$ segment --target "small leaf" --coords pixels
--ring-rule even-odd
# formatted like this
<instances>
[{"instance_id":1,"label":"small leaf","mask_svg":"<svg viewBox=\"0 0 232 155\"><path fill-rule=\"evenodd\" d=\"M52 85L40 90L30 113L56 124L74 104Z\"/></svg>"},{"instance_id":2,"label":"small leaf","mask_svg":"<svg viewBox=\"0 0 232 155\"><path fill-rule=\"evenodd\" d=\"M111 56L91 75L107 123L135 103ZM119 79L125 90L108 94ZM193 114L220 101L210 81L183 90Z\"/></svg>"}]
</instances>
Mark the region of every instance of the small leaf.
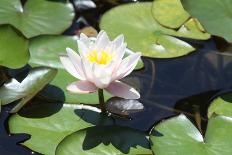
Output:
<instances>
[{"instance_id":1,"label":"small leaf","mask_svg":"<svg viewBox=\"0 0 232 155\"><path fill-rule=\"evenodd\" d=\"M212 117L214 113L219 114L217 115L222 115L230 117L232 117L232 93L227 93L225 94L224 94L220 96L219 96L212 101L208 109L208 118Z\"/></svg>"},{"instance_id":2,"label":"small leaf","mask_svg":"<svg viewBox=\"0 0 232 155\"><path fill-rule=\"evenodd\" d=\"M106 104L106 107L109 112L120 115L124 115L128 116L129 114L138 112L144 110L144 107L142 103L141 104L138 100L134 100L124 99L115 97L110 99L109 99Z\"/></svg>"},{"instance_id":3,"label":"small leaf","mask_svg":"<svg viewBox=\"0 0 232 155\"><path fill-rule=\"evenodd\" d=\"M2 102L3 105L10 103L19 99L21 99L21 101L13 108L11 112L15 113L16 112L30 100L46 85L54 78L57 72L55 69L53 69L45 67L39 67L31 70L26 78L20 83L17 80L13 79L3 85L0 89L0 98Z\"/></svg>"}]
</instances>

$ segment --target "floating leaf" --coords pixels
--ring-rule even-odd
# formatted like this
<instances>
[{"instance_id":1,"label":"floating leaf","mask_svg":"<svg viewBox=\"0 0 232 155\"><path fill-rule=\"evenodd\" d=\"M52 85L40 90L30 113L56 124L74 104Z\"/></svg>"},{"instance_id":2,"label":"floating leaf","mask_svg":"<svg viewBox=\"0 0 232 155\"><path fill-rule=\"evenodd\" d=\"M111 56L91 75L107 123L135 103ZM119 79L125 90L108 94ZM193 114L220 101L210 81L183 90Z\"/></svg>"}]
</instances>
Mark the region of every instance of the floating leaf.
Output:
<instances>
[{"instance_id":1,"label":"floating leaf","mask_svg":"<svg viewBox=\"0 0 232 155\"><path fill-rule=\"evenodd\" d=\"M152 10L153 15L156 20L161 24L168 27L173 28L179 28L183 23L187 21L187 20L190 16L184 9L180 1L181 0L154 0Z\"/></svg>"},{"instance_id":2,"label":"floating leaf","mask_svg":"<svg viewBox=\"0 0 232 155\"><path fill-rule=\"evenodd\" d=\"M0 65L5 66L11 68L19 68L23 66L27 63L29 59L28 44L28 40L26 39L21 35L15 31L12 27L8 26L0 26L0 49ZM1 17L1 12L0 15Z\"/></svg>"},{"instance_id":3,"label":"floating leaf","mask_svg":"<svg viewBox=\"0 0 232 155\"><path fill-rule=\"evenodd\" d=\"M96 154L107 155L113 155L136 154L152 154L150 147L149 141L146 136L146 134L140 131L126 127L114 126L95 126L97 127L92 127L75 132L68 136L64 138L58 146L56 150L56 155L68 155L66 154L73 155L77 154L86 155Z\"/></svg>"},{"instance_id":4,"label":"floating leaf","mask_svg":"<svg viewBox=\"0 0 232 155\"><path fill-rule=\"evenodd\" d=\"M69 47L76 51L77 51L78 47L77 46L77 40L78 38L74 36L73 37L69 36L42 36L34 39L30 42L30 46L29 51L30 49L31 58L29 63L33 66L41 66L39 65L47 66L59 69L57 75L50 84L62 89L64 93L65 97L65 102L72 103L82 103L97 104L98 102L98 97L97 93L85 94L73 94L67 91L66 89L67 85L77 80L77 79L70 75L64 68L60 61L59 56L59 55L67 53L66 52L65 48ZM45 92L41 95L48 97L55 96L57 95L52 95L57 93L56 90L58 89L54 88L53 89L48 91L43 91ZM137 70L138 69L143 67L143 63L144 62L140 61L137 66ZM105 99L107 100L111 95L106 92L105 93ZM61 100L62 100L57 97L55 98Z\"/></svg>"},{"instance_id":5,"label":"floating leaf","mask_svg":"<svg viewBox=\"0 0 232 155\"><path fill-rule=\"evenodd\" d=\"M67 2L62 3L60 2L51 1L45 0L27 0L24 6L23 7L20 1L21 0L1 0L0 3L0 24L10 24L17 28L19 30L28 38L43 34L59 34L62 32L71 25L73 19L75 14L74 13L73 7L71 3Z\"/></svg>"},{"instance_id":6,"label":"floating leaf","mask_svg":"<svg viewBox=\"0 0 232 155\"><path fill-rule=\"evenodd\" d=\"M225 94L220 96L214 99L211 103L208 109L208 118L209 118L215 113L219 115L223 115L225 116L232 117L232 93L227 93Z\"/></svg>"},{"instance_id":7,"label":"floating leaf","mask_svg":"<svg viewBox=\"0 0 232 155\"><path fill-rule=\"evenodd\" d=\"M211 36L208 34L203 32L192 26L185 27L185 29L181 28L177 30L167 28L162 26L156 22L152 16L151 10L152 6L152 3L145 2L147 3L140 3L123 5L112 9L108 12L104 14L101 20L100 25L101 29L105 30L109 35L113 38L122 33L125 35L125 39L128 44L129 48L130 48L134 51L140 51L145 56L151 57L166 58L176 57L185 55L193 51L195 49L191 45L181 40L172 36L191 38L196 39L207 39Z\"/></svg>"},{"instance_id":8,"label":"floating leaf","mask_svg":"<svg viewBox=\"0 0 232 155\"><path fill-rule=\"evenodd\" d=\"M208 33L219 36L224 37L227 41L232 42L232 28L231 30L232 24L232 16L231 12L232 8L232 1L230 0L203 0L181 0L182 3L184 7L193 17L197 18L204 27Z\"/></svg>"},{"instance_id":9,"label":"floating leaf","mask_svg":"<svg viewBox=\"0 0 232 155\"><path fill-rule=\"evenodd\" d=\"M38 104L32 103L34 104L26 108L22 109L19 114L15 114L10 117L9 124L9 128L11 133L26 133L31 135L30 139L22 143L24 145L37 152L47 155L55 155L55 149L61 140L68 135L76 131L88 127L93 125L86 122L81 118L84 117L85 119L90 117L94 119L94 124L98 124L103 121L103 117L98 113L92 111L82 110L82 105L75 105L77 106L72 105L55 103L51 104L47 103L36 103ZM74 110L79 110L81 116L75 114ZM109 120L104 122L109 124Z\"/></svg>"},{"instance_id":10,"label":"floating leaf","mask_svg":"<svg viewBox=\"0 0 232 155\"><path fill-rule=\"evenodd\" d=\"M232 151L232 145L231 141L232 137L232 118L224 116L214 116L209 120L207 129L204 140L200 132L197 129L184 115L181 115L176 117L169 119L159 124L153 129L151 134L150 139L152 143L152 148L153 152L157 155L187 155L185 154L192 155L231 155Z\"/></svg>"},{"instance_id":11,"label":"floating leaf","mask_svg":"<svg viewBox=\"0 0 232 155\"><path fill-rule=\"evenodd\" d=\"M109 99L106 104L106 106L107 110L111 112L112 113L124 116L125 115L127 116L132 113L138 112L143 110L144 108L143 104L138 101L139 100L126 99L114 97L114 98Z\"/></svg>"},{"instance_id":12,"label":"floating leaf","mask_svg":"<svg viewBox=\"0 0 232 155\"><path fill-rule=\"evenodd\" d=\"M3 85L0 89L0 98L1 100L3 105L10 103L19 99L21 99L21 101L13 108L11 112L16 112L30 100L46 85L54 78L57 72L55 69L53 69L45 67L39 67L31 70L26 78L20 83L17 80L13 79Z\"/></svg>"}]
</instances>

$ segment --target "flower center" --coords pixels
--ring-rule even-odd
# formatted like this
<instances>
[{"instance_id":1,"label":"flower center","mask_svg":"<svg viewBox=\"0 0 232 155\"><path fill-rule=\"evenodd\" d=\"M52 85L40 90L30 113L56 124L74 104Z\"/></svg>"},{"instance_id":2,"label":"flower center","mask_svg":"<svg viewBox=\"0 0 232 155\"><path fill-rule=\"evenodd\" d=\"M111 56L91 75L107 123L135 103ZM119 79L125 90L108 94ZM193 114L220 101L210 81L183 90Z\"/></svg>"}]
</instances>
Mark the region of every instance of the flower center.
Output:
<instances>
[{"instance_id":1,"label":"flower center","mask_svg":"<svg viewBox=\"0 0 232 155\"><path fill-rule=\"evenodd\" d=\"M87 57L90 62L92 63L96 62L94 63L101 64L105 64L109 63L112 59L113 58L112 54L109 53L103 50L102 50L99 52L98 52L95 50L94 50L90 52Z\"/></svg>"}]
</instances>

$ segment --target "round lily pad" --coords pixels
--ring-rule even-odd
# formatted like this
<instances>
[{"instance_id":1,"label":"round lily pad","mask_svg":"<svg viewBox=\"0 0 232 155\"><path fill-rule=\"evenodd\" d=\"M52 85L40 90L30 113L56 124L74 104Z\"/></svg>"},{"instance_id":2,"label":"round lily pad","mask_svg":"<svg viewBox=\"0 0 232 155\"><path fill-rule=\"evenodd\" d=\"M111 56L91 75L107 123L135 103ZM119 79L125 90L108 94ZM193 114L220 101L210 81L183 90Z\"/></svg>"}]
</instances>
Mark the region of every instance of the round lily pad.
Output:
<instances>
[{"instance_id":1,"label":"round lily pad","mask_svg":"<svg viewBox=\"0 0 232 155\"><path fill-rule=\"evenodd\" d=\"M126 127L114 126L94 126L96 127L91 127L75 132L68 136L64 138L58 146L56 150L56 155L75 155L78 151L78 154L85 155L97 154L106 155L114 155L137 154L152 154L150 147L149 141L146 137L146 134L140 131L130 128Z\"/></svg>"},{"instance_id":2,"label":"round lily pad","mask_svg":"<svg viewBox=\"0 0 232 155\"><path fill-rule=\"evenodd\" d=\"M74 10L72 4L67 1L65 2L60 2L45 0L27 0L23 7L20 0L0 0L0 24L11 24L19 30L28 38L43 34L59 34L61 33L70 26L75 15Z\"/></svg>"},{"instance_id":3,"label":"round lily pad","mask_svg":"<svg viewBox=\"0 0 232 155\"><path fill-rule=\"evenodd\" d=\"M15 29L9 26L0 26L0 48L1 46L0 53L0 64L1 66L5 66L11 68L19 68L23 66L28 62L30 55L29 56L28 45L28 40L26 39L21 35L15 31ZM0 15L1 17L1 12Z\"/></svg>"},{"instance_id":4,"label":"round lily pad","mask_svg":"<svg viewBox=\"0 0 232 155\"><path fill-rule=\"evenodd\" d=\"M183 8L182 4L181 4L180 0L154 0L152 10L153 15L156 20L161 24L168 27L173 28L179 28L183 23L187 21L187 20L190 16Z\"/></svg>"},{"instance_id":5,"label":"round lily pad","mask_svg":"<svg viewBox=\"0 0 232 155\"><path fill-rule=\"evenodd\" d=\"M153 152L157 155L216 155L230 155L232 152L232 145L231 141L232 137L232 118L224 116L215 116L210 118L205 136L205 139L198 130L184 115L179 115L181 116L174 117L162 122L153 128L150 138Z\"/></svg>"},{"instance_id":6,"label":"round lily pad","mask_svg":"<svg viewBox=\"0 0 232 155\"><path fill-rule=\"evenodd\" d=\"M120 34L125 34L125 40L130 48L134 51L138 51L142 52L142 55L145 56L159 58L169 58L182 56L194 51L193 47L187 43L181 40L174 37L175 36L179 37L183 37L197 39L207 39L211 36L204 32L203 33L200 29L193 27L197 25L181 27L177 30L164 27L157 22L156 22L151 13L152 3L148 2L142 3L137 3L122 5L114 8L104 14L101 20L100 24L100 28L104 30L113 38Z\"/></svg>"}]
</instances>

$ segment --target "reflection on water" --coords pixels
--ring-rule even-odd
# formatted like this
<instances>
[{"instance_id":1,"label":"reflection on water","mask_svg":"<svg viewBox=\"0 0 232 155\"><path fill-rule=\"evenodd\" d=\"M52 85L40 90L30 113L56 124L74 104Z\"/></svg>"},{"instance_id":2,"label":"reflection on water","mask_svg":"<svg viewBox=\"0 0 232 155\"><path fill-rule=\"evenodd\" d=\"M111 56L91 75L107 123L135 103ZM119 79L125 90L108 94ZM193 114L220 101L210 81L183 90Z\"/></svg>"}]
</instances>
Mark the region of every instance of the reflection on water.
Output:
<instances>
[{"instance_id":1,"label":"reflection on water","mask_svg":"<svg viewBox=\"0 0 232 155\"><path fill-rule=\"evenodd\" d=\"M231 46L225 46L225 43L217 39L217 47L215 43L215 39L210 39L212 40L197 42L189 40L198 50L189 55L178 58L170 59L156 59L144 58L145 69L133 72L129 77L124 80L129 83L133 83L136 87L140 86L141 96L140 101L144 104L145 110L141 112L131 115L132 119L129 121L125 119L117 120L116 124L127 126L142 130L147 132L156 123L166 118L170 117L179 113L183 113L193 120L198 127L204 131L207 119L206 112L210 99L222 91L230 91L232 84L232 61ZM110 8L121 3L129 2L129 0L122 1L118 0L109 0L101 1L95 0L96 8L92 7L89 9L76 8L78 14L77 19L72 26L65 34L75 34L76 30L90 25L97 28L100 16L104 12ZM0 154L14 155L17 151L17 155L22 155L31 154L31 151L28 151L24 148L15 144L29 137L23 135L17 136L14 135L9 137L4 127L5 122L4 122L8 114L7 110L10 107L5 107L0 115L0 121L1 125L0 130ZM225 51L224 54L221 50Z\"/></svg>"}]
</instances>

